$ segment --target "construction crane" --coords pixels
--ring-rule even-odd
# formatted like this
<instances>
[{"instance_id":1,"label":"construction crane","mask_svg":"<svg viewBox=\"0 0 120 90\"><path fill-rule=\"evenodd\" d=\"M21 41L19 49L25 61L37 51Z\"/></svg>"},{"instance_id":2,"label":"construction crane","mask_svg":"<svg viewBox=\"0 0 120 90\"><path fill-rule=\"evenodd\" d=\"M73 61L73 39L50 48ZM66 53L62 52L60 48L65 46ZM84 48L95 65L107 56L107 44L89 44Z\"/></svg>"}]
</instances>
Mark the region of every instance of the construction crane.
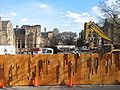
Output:
<instances>
[{"instance_id":1,"label":"construction crane","mask_svg":"<svg viewBox=\"0 0 120 90\"><path fill-rule=\"evenodd\" d=\"M110 47L108 51L112 51L113 48L112 41L98 26L93 22L91 20L89 23L85 23L84 30L85 34L84 32L85 44L89 45L88 46L88 48L93 49L97 48L101 45L100 49L101 48L104 49L103 46L106 47L104 46L109 47ZM109 43L110 41L110 44L104 45L102 45L102 39L107 40ZM95 41L94 43L95 38L98 42L96 43L100 45L98 45L96 47ZM94 36L97 34L99 36Z\"/></svg>"}]
</instances>

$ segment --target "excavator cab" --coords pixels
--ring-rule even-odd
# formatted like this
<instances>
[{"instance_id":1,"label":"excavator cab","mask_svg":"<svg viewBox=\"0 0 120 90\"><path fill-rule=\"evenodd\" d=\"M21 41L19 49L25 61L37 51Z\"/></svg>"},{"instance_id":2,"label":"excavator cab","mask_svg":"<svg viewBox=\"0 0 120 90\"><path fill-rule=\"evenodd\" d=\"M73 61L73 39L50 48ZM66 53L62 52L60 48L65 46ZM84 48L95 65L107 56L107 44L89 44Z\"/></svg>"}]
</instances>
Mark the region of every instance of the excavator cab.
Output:
<instances>
[{"instance_id":1,"label":"excavator cab","mask_svg":"<svg viewBox=\"0 0 120 90\"><path fill-rule=\"evenodd\" d=\"M103 52L106 53L112 53L113 49L113 45L111 44L104 44L103 47Z\"/></svg>"}]
</instances>

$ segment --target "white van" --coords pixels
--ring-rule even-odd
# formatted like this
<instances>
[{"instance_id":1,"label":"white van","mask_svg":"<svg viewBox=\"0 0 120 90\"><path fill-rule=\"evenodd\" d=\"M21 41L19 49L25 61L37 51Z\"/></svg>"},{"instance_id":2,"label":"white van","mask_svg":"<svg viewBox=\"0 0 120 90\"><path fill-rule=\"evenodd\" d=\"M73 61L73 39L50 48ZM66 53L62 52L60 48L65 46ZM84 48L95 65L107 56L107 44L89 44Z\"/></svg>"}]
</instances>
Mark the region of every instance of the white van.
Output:
<instances>
[{"instance_id":1,"label":"white van","mask_svg":"<svg viewBox=\"0 0 120 90\"><path fill-rule=\"evenodd\" d=\"M31 53L36 54L53 54L54 53L52 48L34 48L30 50L31 51L27 50L29 51L25 50L17 52L15 53L18 54L33 54Z\"/></svg>"},{"instance_id":2,"label":"white van","mask_svg":"<svg viewBox=\"0 0 120 90\"><path fill-rule=\"evenodd\" d=\"M38 54L53 54L54 53L52 48L40 48L38 52Z\"/></svg>"}]
</instances>

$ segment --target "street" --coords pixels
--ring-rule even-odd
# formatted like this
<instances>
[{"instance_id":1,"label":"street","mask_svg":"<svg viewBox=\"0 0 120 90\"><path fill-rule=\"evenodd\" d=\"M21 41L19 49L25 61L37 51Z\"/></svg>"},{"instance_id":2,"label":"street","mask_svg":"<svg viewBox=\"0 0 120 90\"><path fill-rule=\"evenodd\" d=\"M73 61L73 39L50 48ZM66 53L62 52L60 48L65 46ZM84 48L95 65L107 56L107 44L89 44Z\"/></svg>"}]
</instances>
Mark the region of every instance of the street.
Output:
<instances>
[{"instance_id":1,"label":"street","mask_svg":"<svg viewBox=\"0 0 120 90\"><path fill-rule=\"evenodd\" d=\"M22 86L20 87L12 87L0 89L1 90L120 90L120 86L75 86L71 87L63 86L44 86L34 87Z\"/></svg>"}]
</instances>

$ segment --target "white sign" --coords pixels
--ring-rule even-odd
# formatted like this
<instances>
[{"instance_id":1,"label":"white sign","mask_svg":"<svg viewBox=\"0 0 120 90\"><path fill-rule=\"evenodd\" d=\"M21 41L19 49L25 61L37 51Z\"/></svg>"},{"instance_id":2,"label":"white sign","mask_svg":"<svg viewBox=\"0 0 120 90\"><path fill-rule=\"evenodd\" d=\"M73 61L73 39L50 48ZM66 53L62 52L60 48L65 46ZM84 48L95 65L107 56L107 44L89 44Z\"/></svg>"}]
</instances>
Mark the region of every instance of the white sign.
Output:
<instances>
[{"instance_id":1,"label":"white sign","mask_svg":"<svg viewBox=\"0 0 120 90\"><path fill-rule=\"evenodd\" d=\"M4 54L2 55L7 54L15 54L15 46L13 45L0 45L0 54Z\"/></svg>"}]
</instances>

